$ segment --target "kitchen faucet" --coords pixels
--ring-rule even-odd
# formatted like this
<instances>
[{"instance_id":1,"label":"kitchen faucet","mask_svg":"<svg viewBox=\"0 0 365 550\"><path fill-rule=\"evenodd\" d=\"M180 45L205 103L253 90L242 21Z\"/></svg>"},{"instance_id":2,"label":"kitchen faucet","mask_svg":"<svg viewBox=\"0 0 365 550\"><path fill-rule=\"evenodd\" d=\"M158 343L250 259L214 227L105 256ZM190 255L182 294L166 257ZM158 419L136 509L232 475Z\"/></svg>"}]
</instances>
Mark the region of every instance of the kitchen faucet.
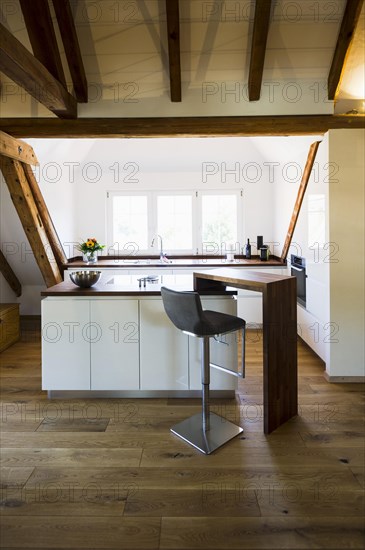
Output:
<instances>
[{"instance_id":1,"label":"kitchen faucet","mask_svg":"<svg viewBox=\"0 0 365 550\"><path fill-rule=\"evenodd\" d=\"M157 234L157 240L159 237L160 241L160 261L162 262L164 261L166 257L163 251L163 241L161 235ZM151 243L151 247L153 247L154 246L155 238L156 237L154 237Z\"/></svg>"}]
</instances>

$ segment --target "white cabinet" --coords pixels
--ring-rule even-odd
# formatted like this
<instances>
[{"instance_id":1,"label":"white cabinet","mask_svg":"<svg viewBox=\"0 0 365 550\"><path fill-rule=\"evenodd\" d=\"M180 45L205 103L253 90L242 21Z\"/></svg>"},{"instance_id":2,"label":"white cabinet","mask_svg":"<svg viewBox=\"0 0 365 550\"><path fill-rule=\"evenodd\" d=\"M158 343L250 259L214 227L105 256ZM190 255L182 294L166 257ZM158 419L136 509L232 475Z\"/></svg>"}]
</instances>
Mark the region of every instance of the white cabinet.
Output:
<instances>
[{"instance_id":1,"label":"white cabinet","mask_svg":"<svg viewBox=\"0 0 365 550\"><path fill-rule=\"evenodd\" d=\"M177 330L166 315L161 298L144 299L140 301L140 363L141 367L140 376L141 390L189 390L188 367L188 336Z\"/></svg>"},{"instance_id":2,"label":"white cabinet","mask_svg":"<svg viewBox=\"0 0 365 550\"><path fill-rule=\"evenodd\" d=\"M90 306L89 301L78 300L57 299L48 298L42 301L42 389L63 390L90 390L90 344L88 338L88 331L90 327Z\"/></svg>"},{"instance_id":3,"label":"white cabinet","mask_svg":"<svg viewBox=\"0 0 365 550\"><path fill-rule=\"evenodd\" d=\"M139 389L139 352L138 329L138 300L100 300L48 298L42 301L42 388L49 390L122 390Z\"/></svg>"},{"instance_id":4,"label":"white cabinet","mask_svg":"<svg viewBox=\"0 0 365 550\"><path fill-rule=\"evenodd\" d=\"M91 370L91 390L126 390L139 389L139 333L138 300L134 299L114 299L90 300L90 320Z\"/></svg>"}]
</instances>

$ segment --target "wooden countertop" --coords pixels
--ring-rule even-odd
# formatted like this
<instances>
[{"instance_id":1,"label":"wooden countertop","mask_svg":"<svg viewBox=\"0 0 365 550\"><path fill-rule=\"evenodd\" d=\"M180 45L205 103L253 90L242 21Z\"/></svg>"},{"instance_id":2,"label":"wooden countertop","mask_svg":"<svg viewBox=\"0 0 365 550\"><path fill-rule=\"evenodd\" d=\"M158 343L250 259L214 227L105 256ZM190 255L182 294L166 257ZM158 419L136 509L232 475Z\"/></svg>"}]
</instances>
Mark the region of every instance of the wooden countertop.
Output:
<instances>
[{"instance_id":1,"label":"wooden countertop","mask_svg":"<svg viewBox=\"0 0 365 550\"><path fill-rule=\"evenodd\" d=\"M64 281L41 292L41 296L46 297L56 296L71 297L80 297L80 296L92 298L93 297L118 297L129 296L133 297L152 296L160 296L162 283L147 283L145 287L139 288L138 283L134 284L114 284L100 281L92 287L88 288L80 288L70 281ZM220 289L212 291L202 291L201 295L235 295L237 292L233 290ZM167 286L176 290L183 291L193 291L193 285L191 281L191 284L175 285L168 284Z\"/></svg>"},{"instance_id":2,"label":"wooden countertop","mask_svg":"<svg viewBox=\"0 0 365 550\"><path fill-rule=\"evenodd\" d=\"M169 258L167 262L161 263L158 258L151 258L148 264L146 258L131 257L127 258L111 257L102 257L94 264L88 264L79 259L70 260L64 267L65 269L84 268L113 268L130 269L163 268L190 267L221 267L228 266L232 268L273 267L284 267L288 265L279 258L273 257L266 261L261 261L257 255L248 260L243 257L238 257L232 262L228 262L225 257L213 258Z\"/></svg>"},{"instance_id":3,"label":"wooden countertop","mask_svg":"<svg viewBox=\"0 0 365 550\"><path fill-rule=\"evenodd\" d=\"M262 292L268 285L289 279L294 279L296 277L279 275L257 271L253 271L245 269L233 268L222 268L217 269L200 271L193 271L194 280L199 279L199 291L204 288L214 288L214 282L219 283L237 288L242 288Z\"/></svg>"}]
</instances>

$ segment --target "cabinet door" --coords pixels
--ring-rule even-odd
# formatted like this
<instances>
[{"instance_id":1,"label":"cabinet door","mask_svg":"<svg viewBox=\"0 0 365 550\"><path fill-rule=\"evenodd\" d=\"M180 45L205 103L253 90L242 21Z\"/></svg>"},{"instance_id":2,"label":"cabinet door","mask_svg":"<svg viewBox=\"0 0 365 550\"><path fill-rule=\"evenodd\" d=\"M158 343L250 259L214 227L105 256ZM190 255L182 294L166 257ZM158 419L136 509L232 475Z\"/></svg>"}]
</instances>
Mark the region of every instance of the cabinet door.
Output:
<instances>
[{"instance_id":1,"label":"cabinet door","mask_svg":"<svg viewBox=\"0 0 365 550\"><path fill-rule=\"evenodd\" d=\"M51 390L90 390L90 344L87 336L89 321L89 301L71 299L65 300L57 298L53 300L49 298L42 300L42 389Z\"/></svg>"},{"instance_id":2,"label":"cabinet door","mask_svg":"<svg viewBox=\"0 0 365 550\"><path fill-rule=\"evenodd\" d=\"M188 336L176 329L166 315L161 298L155 299L140 300L140 332L141 344L140 348L141 382L141 390L188 390Z\"/></svg>"},{"instance_id":3,"label":"cabinet door","mask_svg":"<svg viewBox=\"0 0 365 550\"><path fill-rule=\"evenodd\" d=\"M139 389L139 361L138 300L132 299L115 299L109 300L91 300L91 328L89 337L91 341L91 390L131 390Z\"/></svg>"},{"instance_id":4,"label":"cabinet door","mask_svg":"<svg viewBox=\"0 0 365 550\"><path fill-rule=\"evenodd\" d=\"M232 333L217 339L210 338L210 358L211 362L233 370L237 370L237 351L236 334ZM189 359L190 389L201 389L201 338L189 337ZM202 298L202 305L204 309L226 313L232 315L237 315L237 301L231 298ZM229 374L213 368L210 368L210 389L221 390L235 389L237 386L237 378Z\"/></svg>"}]
</instances>

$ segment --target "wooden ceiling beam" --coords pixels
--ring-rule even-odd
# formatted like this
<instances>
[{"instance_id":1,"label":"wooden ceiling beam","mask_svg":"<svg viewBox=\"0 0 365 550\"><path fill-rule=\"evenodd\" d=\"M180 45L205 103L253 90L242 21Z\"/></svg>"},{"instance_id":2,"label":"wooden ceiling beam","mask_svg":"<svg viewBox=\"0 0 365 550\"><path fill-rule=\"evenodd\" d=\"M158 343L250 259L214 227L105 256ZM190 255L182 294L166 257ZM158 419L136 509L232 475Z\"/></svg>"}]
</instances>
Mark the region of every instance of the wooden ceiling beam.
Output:
<instances>
[{"instance_id":1,"label":"wooden ceiling beam","mask_svg":"<svg viewBox=\"0 0 365 550\"><path fill-rule=\"evenodd\" d=\"M21 284L10 265L2 251L0 249L0 271L11 288L15 293L17 297L21 296L22 292L22 288Z\"/></svg>"},{"instance_id":2,"label":"wooden ceiling beam","mask_svg":"<svg viewBox=\"0 0 365 550\"><path fill-rule=\"evenodd\" d=\"M44 67L42 63L31 54L8 30L5 26L0 23L0 70L51 111L61 118L76 118L77 114L77 103L75 99L57 79Z\"/></svg>"},{"instance_id":3,"label":"wooden ceiling beam","mask_svg":"<svg viewBox=\"0 0 365 550\"><path fill-rule=\"evenodd\" d=\"M81 103L88 103L88 86L80 48L72 12L70 5L69 0L53 0L53 4L66 55L77 101Z\"/></svg>"},{"instance_id":4,"label":"wooden ceiling beam","mask_svg":"<svg viewBox=\"0 0 365 550\"><path fill-rule=\"evenodd\" d=\"M256 101L260 99L266 48L270 20L271 6L271 0L256 0L252 39L248 84L248 91L249 101Z\"/></svg>"},{"instance_id":5,"label":"wooden ceiling beam","mask_svg":"<svg viewBox=\"0 0 365 550\"><path fill-rule=\"evenodd\" d=\"M0 132L0 155L1 155L21 161L24 163L34 165L40 165L37 158L32 147L26 143L20 140L16 139L9 135L1 131Z\"/></svg>"},{"instance_id":6,"label":"wooden ceiling beam","mask_svg":"<svg viewBox=\"0 0 365 550\"><path fill-rule=\"evenodd\" d=\"M55 285L64 279L52 253L51 247L29 184L21 162L5 157L1 157L1 169L15 207L30 245L47 287Z\"/></svg>"},{"instance_id":7,"label":"wooden ceiling beam","mask_svg":"<svg viewBox=\"0 0 365 550\"><path fill-rule=\"evenodd\" d=\"M346 5L332 62L328 78L328 99L333 100L335 99L339 89L345 66L347 55L348 55L355 31L360 15L364 0L348 0Z\"/></svg>"},{"instance_id":8,"label":"wooden ceiling beam","mask_svg":"<svg viewBox=\"0 0 365 550\"><path fill-rule=\"evenodd\" d=\"M40 138L142 138L169 137L227 137L301 135L322 134L331 129L360 128L365 128L365 117L360 115L349 116L317 115L302 115L298 116L260 116L232 117L175 117L153 118L81 118L74 120L63 120L47 118L0 118L0 129L16 137L25 138L35 137Z\"/></svg>"},{"instance_id":9,"label":"wooden ceiling beam","mask_svg":"<svg viewBox=\"0 0 365 550\"><path fill-rule=\"evenodd\" d=\"M169 61L170 89L171 102L181 102L182 98L181 83L181 73L180 50L180 31L179 8L179 0L166 0L167 26Z\"/></svg>"},{"instance_id":10,"label":"wooden ceiling beam","mask_svg":"<svg viewBox=\"0 0 365 550\"><path fill-rule=\"evenodd\" d=\"M304 197L308 184L316 156L321 141L317 141L312 143L310 147L302 177L298 191L297 196L285 241L282 252L281 256L281 260L285 262L287 257L294 233L294 232L299 216Z\"/></svg>"},{"instance_id":11,"label":"wooden ceiling beam","mask_svg":"<svg viewBox=\"0 0 365 550\"><path fill-rule=\"evenodd\" d=\"M64 73L60 54L49 6L48 0L19 0L24 19L31 45L33 50L33 54L52 75L57 80L66 88L66 81Z\"/></svg>"},{"instance_id":12,"label":"wooden ceiling beam","mask_svg":"<svg viewBox=\"0 0 365 550\"><path fill-rule=\"evenodd\" d=\"M38 183L30 166L23 163L23 169L27 179L29 187L31 191L43 225L55 259L61 272L63 272L63 266L68 262L61 242L59 238L46 204L40 189Z\"/></svg>"}]
</instances>

